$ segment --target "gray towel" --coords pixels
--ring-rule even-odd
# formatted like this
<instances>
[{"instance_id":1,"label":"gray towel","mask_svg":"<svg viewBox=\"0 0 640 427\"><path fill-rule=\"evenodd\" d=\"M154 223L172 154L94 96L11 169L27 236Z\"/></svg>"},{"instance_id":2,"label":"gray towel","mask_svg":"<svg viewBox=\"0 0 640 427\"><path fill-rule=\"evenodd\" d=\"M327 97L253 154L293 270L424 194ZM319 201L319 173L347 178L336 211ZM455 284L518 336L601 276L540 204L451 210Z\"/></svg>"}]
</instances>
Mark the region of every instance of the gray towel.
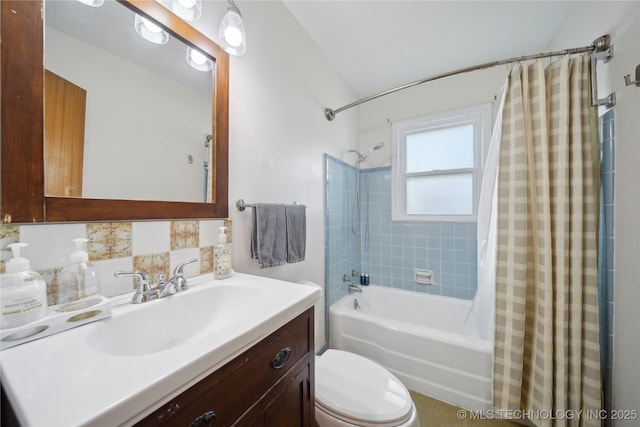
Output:
<instances>
[{"instance_id":1,"label":"gray towel","mask_svg":"<svg viewBox=\"0 0 640 427\"><path fill-rule=\"evenodd\" d=\"M286 249L287 243L285 205L281 204L257 204L253 210L253 222L251 246L251 257L258 260L260 268L273 267L286 263L287 258Z\"/></svg>"},{"instance_id":2,"label":"gray towel","mask_svg":"<svg viewBox=\"0 0 640 427\"><path fill-rule=\"evenodd\" d=\"M287 263L293 263L303 261L305 258L306 242L306 209L304 205L285 205L286 219L287 253Z\"/></svg>"}]
</instances>

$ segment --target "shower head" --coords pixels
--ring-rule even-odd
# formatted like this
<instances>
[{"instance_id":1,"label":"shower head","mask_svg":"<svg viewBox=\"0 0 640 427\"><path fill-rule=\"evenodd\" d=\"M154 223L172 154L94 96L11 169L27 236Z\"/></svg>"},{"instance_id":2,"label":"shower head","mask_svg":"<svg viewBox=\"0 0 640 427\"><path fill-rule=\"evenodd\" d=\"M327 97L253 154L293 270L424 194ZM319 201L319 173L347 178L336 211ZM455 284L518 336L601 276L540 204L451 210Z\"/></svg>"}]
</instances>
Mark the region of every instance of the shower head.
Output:
<instances>
[{"instance_id":1,"label":"shower head","mask_svg":"<svg viewBox=\"0 0 640 427\"><path fill-rule=\"evenodd\" d=\"M378 150L384 146L386 144L383 142L381 142L372 147L368 152L363 155L363 154L356 150L349 150L349 152L357 153L358 157L357 164L359 164L365 160L373 151Z\"/></svg>"},{"instance_id":2,"label":"shower head","mask_svg":"<svg viewBox=\"0 0 640 427\"><path fill-rule=\"evenodd\" d=\"M385 144L384 142L381 142L372 147L364 156L365 160L373 151L381 149Z\"/></svg>"}]
</instances>

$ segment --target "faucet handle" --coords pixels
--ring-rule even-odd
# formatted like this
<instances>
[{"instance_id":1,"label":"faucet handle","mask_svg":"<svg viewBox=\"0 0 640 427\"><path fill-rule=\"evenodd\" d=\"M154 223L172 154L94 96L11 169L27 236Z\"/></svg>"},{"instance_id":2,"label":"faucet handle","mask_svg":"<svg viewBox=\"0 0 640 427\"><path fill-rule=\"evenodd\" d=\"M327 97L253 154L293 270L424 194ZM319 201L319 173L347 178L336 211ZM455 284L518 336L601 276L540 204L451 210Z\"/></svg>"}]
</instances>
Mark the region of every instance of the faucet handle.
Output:
<instances>
[{"instance_id":1,"label":"faucet handle","mask_svg":"<svg viewBox=\"0 0 640 427\"><path fill-rule=\"evenodd\" d=\"M173 274L174 277L178 277L183 276L184 273L183 270L185 266L192 263L197 262L197 258L193 258L185 262L180 263L179 265L175 267Z\"/></svg>"},{"instance_id":2,"label":"faucet handle","mask_svg":"<svg viewBox=\"0 0 640 427\"><path fill-rule=\"evenodd\" d=\"M166 275L161 272L158 276L158 281L157 288L159 299L177 293L179 290L176 284L176 280L173 278L166 282Z\"/></svg>"},{"instance_id":3,"label":"faucet handle","mask_svg":"<svg viewBox=\"0 0 640 427\"><path fill-rule=\"evenodd\" d=\"M144 292L150 290L150 280L148 274L144 272L139 271L129 272L117 271L113 273L116 278L129 277L134 277L138 278L138 283L137 290L140 292Z\"/></svg>"},{"instance_id":4,"label":"faucet handle","mask_svg":"<svg viewBox=\"0 0 640 427\"><path fill-rule=\"evenodd\" d=\"M114 276L119 278L124 277L138 277L138 284L135 291L133 296L131 302L135 304L141 303L157 298L157 292L151 289L150 281L149 276L147 273L139 271L129 272L115 271Z\"/></svg>"},{"instance_id":5,"label":"faucet handle","mask_svg":"<svg viewBox=\"0 0 640 427\"><path fill-rule=\"evenodd\" d=\"M184 276L184 272L183 270L186 265L196 262L198 258L194 258L179 264L174 270L173 277L169 280L174 283L175 288L176 292L180 292L189 288L188 282Z\"/></svg>"}]
</instances>

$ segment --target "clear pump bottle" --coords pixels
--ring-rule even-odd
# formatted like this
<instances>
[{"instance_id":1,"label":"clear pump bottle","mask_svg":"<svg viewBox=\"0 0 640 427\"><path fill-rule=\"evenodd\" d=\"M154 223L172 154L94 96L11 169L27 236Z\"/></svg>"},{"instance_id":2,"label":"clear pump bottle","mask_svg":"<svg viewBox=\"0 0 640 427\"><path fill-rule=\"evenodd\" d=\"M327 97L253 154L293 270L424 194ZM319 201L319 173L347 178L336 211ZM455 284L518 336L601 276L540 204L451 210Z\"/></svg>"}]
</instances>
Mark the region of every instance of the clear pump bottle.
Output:
<instances>
[{"instance_id":1,"label":"clear pump bottle","mask_svg":"<svg viewBox=\"0 0 640 427\"><path fill-rule=\"evenodd\" d=\"M58 311L71 311L83 309L95 305L101 301L100 290L100 280L97 268L94 264L90 263L88 254L83 248L83 244L89 240L82 238L73 239L75 246L75 251L70 255L69 264L63 268L58 277Z\"/></svg>"},{"instance_id":2,"label":"clear pump bottle","mask_svg":"<svg viewBox=\"0 0 640 427\"><path fill-rule=\"evenodd\" d=\"M29 245L26 243L14 243L7 246L13 251L13 258L6 262L6 273L0 278L1 292L0 298L2 314L0 324L1 329L13 328L22 326L38 320L45 316L47 311L47 296L46 283L41 275L31 269L29 260L20 256L20 250Z\"/></svg>"}]
</instances>

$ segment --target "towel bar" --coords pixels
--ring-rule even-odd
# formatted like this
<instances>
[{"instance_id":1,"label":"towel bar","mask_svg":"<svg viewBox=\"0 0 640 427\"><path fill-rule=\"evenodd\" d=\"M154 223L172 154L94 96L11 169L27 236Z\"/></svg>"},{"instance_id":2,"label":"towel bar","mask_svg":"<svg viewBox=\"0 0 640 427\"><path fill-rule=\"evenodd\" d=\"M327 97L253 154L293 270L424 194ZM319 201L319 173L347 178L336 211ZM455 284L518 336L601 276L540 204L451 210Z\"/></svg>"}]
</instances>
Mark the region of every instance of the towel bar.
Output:
<instances>
[{"instance_id":1,"label":"towel bar","mask_svg":"<svg viewBox=\"0 0 640 427\"><path fill-rule=\"evenodd\" d=\"M255 204L251 204L245 203L246 202L242 199L238 199L236 203L236 208L237 206L238 210L242 212L243 211L248 207L250 208L254 208L256 206ZM301 203L294 201L293 204L298 205Z\"/></svg>"}]
</instances>

